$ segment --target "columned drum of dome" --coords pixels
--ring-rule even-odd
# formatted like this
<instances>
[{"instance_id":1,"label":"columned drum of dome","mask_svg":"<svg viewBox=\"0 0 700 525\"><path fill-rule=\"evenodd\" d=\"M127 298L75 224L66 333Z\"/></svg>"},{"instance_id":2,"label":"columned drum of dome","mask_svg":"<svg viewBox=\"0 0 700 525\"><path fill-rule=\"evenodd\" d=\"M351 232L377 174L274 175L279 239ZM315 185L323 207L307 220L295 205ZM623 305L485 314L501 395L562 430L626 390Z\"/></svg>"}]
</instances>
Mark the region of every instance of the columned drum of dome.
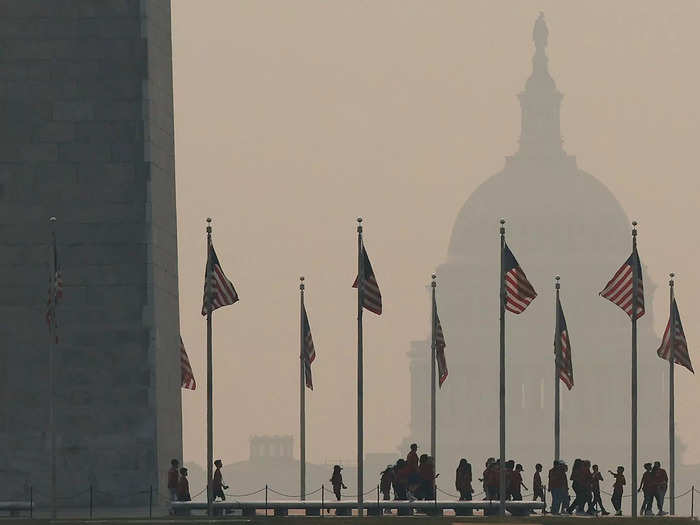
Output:
<instances>
[{"instance_id":1,"label":"columned drum of dome","mask_svg":"<svg viewBox=\"0 0 700 525\"><path fill-rule=\"evenodd\" d=\"M544 17L540 15L532 32L535 46L532 71L520 96L522 129L516 154L507 157L503 170L487 179L467 199L454 224L446 259L437 272L441 282L441 310L443 326L450 339L450 379L443 387L443 402L438 404L440 471L447 472L459 457L471 458L477 471L482 458L498 456L498 322L499 296L498 217L507 218L509 246L526 264L528 279L536 290L546 290L556 274L566 282L567 324L576 345L576 386L561 393L561 457L566 460L584 456L603 466L629 463L630 429L630 369L629 322L613 305L597 296L601 285L629 254L631 222L613 195L599 180L578 168L576 158L565 151L561 137L559 112L562 98L550 73L546 51L550 39ZM554 390L552 372L554 308L551 301L533 301L527 312L507 324L506 392L507 456L528 465L551 462L554 448L553 426ZM667 446L663 426L654 422L665 415L664 369L655 362L658 339L654 333L652 311L639 321L639 458L658 457ZM654 283L644 282L649 297L653 297Z\"/></svg>"}]
</instances>

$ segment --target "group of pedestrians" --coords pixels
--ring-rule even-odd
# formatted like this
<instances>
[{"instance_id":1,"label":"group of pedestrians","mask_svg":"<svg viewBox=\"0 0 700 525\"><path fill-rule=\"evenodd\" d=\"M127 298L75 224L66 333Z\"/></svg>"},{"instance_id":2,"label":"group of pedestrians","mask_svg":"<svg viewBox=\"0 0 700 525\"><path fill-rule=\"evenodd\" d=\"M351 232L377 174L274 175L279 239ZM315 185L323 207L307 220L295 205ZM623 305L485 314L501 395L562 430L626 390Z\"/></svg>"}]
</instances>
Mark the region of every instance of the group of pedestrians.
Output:
<instances>
[{"instance_id":1,"label":"group of pedestrians","mask_svg":"<svg viewBox=\"0 0 700 525\"><path fill-rule=\"evenodd\" d=\"M556 515L561 514L583 514L594 515L598 513L609 515L602 502L600 484L604 479L597 464L591 465L590 460L576 459L573 464L570 475L567 480L568 465L563 461L554 461L553 466L548 473L549 491L552 496L551 513ZM617 515L621 515L621 503L623 488L625 484L624 471L623 466L618 466L616 472L609 471L615 480L613 487L612 503ZM570 499L568 481L572 481L571 487L575 495L574 501Z\"/></svg>"},{"instance_id":2,"label":"group of pedestrians","mask_svg":"<svg viewBox=\"0 0 700 525\"><path fill-rule=\"evenodd\" d=\"M395 500L430 500L435 498L435 479L440 475L435 473L435 466L433 458L427 454L418 455L418 445L413 442L405 459L400 459L393 465L388 465L380 474L380 489L384 500L389 500L393 489Z\"/></svg>"},{"instance_id":3,"label":"group of pedestrians","mask_svg":"<svg viewBox=\"0 0 700 525\"><path fill-rule=\"evenodd\" d=\"M665 470L661 466L660 462L656 461L653 465L649 463L644 464L645 471L642 477L638 492L642 491L644 496L642 506L640 512L641 515L653 515L652 507L655 499L657 506L657 515L661 516L668 514L663 509L665 495L668 487L668 476Z\"/></svg>"},{"instance_id":4,"label":"group of pedestrians","mask_svg":"<svg viewBox=\"0 0 700 525\"><path fill-rule=\"evenodd\" d=\"M168 472L168 488L170 501L179 501L184 502L191 501L188 478L188 469L180 466L179 460L172 459L170 468ZM223 501L226 500L224 490L229 487L224 484L221 470L222 466L222 461L218 458L214 463L215 469L212 482L213 500L219 499Z\"/></svg>"}]
</instances>

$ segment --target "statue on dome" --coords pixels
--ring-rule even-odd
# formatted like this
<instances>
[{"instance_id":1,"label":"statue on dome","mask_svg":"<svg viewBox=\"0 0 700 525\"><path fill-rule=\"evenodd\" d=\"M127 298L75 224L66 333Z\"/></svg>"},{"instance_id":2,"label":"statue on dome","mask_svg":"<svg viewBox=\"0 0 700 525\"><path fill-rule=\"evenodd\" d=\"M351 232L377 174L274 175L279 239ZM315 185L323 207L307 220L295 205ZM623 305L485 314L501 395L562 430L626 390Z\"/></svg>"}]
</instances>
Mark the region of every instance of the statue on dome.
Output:
<instances>
[{"instance_id":1,"label":"statue on dome","mask_svg":"<svg viewBox=\"0 0 700 525\"><path fill-rule=\"evenodd\" d=\"M533 30L533 39L537 48L542 49L547 46L548 33L548 29L544 17L544 13L541 11L535 23Z\"/></svg>"}]
</instances>

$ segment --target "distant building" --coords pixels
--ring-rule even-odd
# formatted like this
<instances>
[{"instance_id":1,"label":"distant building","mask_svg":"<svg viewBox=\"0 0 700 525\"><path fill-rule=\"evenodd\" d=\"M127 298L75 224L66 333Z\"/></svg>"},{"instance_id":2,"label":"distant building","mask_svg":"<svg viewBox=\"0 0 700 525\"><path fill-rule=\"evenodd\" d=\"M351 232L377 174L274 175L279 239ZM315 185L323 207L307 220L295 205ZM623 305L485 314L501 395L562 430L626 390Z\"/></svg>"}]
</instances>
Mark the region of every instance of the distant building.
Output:
<instances>
[{"instance_id":1,"label":"distant building","mask_svg":"<svg viewBox=\"0 0 700 525\"><path fill-rule=\"evenodd\" d=\"M487 456L498 457L499 251L498 218L507 218L507 241L539 295L527 310L520 316L506 313L507 457L523 462L528 477L537 461L547 465L553 458L553 393L554 275L562 275L561 296L573 350L574 388L569 392L561 385L561 453L568 462L577 457L589 458L605 469L621 464L630 469L630 319L617 307L597 294L631 252L631 221L610 191L600 181L578 168L575 157L564 152L560 126L560 105L563 98L549 72L546 53L548 31L542 15L535 23L533 69L520 96L522 128L517 153L506 158L504 169L477 188L462 207L453 229L446 261L438 268L438 304L446 339L449 376L437 398L438 426L438 471L451 472L461 456L470 459L478 472ZM646 313L638 323L639 437L639 464L654 458L667 462L667 363L660 361L655 352L659 341L653 330L652 300L656 285L644 274ZM429 376L426 372L430 345L426 342L411 342L411 435L403 442L418 441L427 450ZM645 236L643 219L639 236L640 258L645 262Z\"/></svg>"},{"instance_id":2,"label":"distant building","mask_svg":"<svg viewBox=\"0 0 700 525\"><path fill-rule=\"evenodd\" d=\"M249 459L253 462L260 459L267 458L277 458L294 459L293 449L294 439L292 435L275 436L258 435L250 436L250 450Z\"/></svg>"}]
</instances>

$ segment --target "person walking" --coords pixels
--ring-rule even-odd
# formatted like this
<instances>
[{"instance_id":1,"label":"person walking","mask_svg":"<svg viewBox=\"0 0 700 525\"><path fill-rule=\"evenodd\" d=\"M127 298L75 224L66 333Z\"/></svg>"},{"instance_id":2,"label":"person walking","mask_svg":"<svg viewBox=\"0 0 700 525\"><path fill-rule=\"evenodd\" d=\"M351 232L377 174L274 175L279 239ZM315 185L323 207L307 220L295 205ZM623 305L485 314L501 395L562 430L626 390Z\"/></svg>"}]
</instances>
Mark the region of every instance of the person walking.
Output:
<instances>
[{"instance_id":1,"label":"person walking","mask_svg":"<svg viewBox=\"0 0 700 525\"><path fill-rule=\"evenodd\" d=\"M536 501L539 499L543 502L545 506L542 511L543 515L547 513L546 508L545 488L543 486L541 478L541 473L543 469L542 465L538 462L535 466L535 472L533 476L533 500Z\"/></svg>"},{"instance_id":2,"label":"person walking","mask_svg":"<svg viewBox=\"0 0 700 525\"><path fill-rule=\"evenodd\" d=\"M184 467L179 469L180 475L178 482L177 491L177 501L191 501L189 489L189 485L187 477L188 473L188 469Z\"/></svg>"},{"instance_id":3,"label":"person walking","mask_svg":"<svg viewBox=\"0 0 700 525\"><path fill-rule=\"evenodd\" d=\"M464 457L460 461L456 471L455 486L460 495L460 501L468 501L472 499L473 488L472 487L472 477L471 466Z\"/></svg>"},{"instance_id":4,"label":"person walking","mask_svg":"<svg viewBox=\"0 0 700 525\"><path fill-rule=\"evenodd\" d=\"M380 490L385 501L390 500L390 492L392 484L395 480L394 465L387 465L386 469L380 473Z\"/></svg>"},{"instance_id":5,"label":"person walking","mask_svg":"<svg viewBox=\"0 0 700 525\"><path fill-rule=\"evenodd\" d=\"M341 501L341 488L346 489L348 488L344 485L341 473L342 468L338 465L334 465L333 470L332 476L330 479L333 489L333 491L336 497L337 501Z\"/></svg>"},{"instance_id":6,"label":"person walking","mask_svg":"<svg viewBox=\"0 0 700 525\"><path fill-rule=\"evenodd\" d=\"M615 481L613 487L613 493L611 499L614 508L616 512L615 515L620 516L622 515L621 506L622 498L623 494L624 486L626 482L624 475L624 466L617 466L617 472L609 471L610 474L614 477Z\"/></svg>"},{"instance_id":7,"label":"person walking","mask_svg":"<svg viewBox=\"0 0 700 525\"><path fill-rule=\"evenodd\" d=\"M668 476L665 470L661 466L660 461L656 461L652 469L652 476L655 487L655 491L654 496L657 503L658 515L661 516L669 514L663 510L664 500L666 492L668 488Z\"/></svg>"},{"instance_id":8,"label":"person walking","mask_svg":"<svg viewBox=\"0 0 700 525\"><path fill-rule=\"evenodd\" d=\"M212 484L213 492L213 498L214 502L218 497L223 501L225 501L225 497L224 490L229 488L224 484L221 471L222 465L222 461L218 458L214 463L215 467L215 471L213 475L213 480Z\"/></svg>"},{"instance_id":9,"label":"person walking","mask_svg":"<svg viewBox=\"0 0 700 525\"><path fill-rule=\"evenodd\" d=\"M609 512L606 511L602 502L600 490L600 481L603 481L603 477L599 471L598 465L593 465L592 469L593 469L591 481L592 502L590 506L589 505L589 509L596 513L596 505L603 516L609 515Z\"/></svg>"},{"instance_id":10,"label":"person walking","mask_svg":"<svg viewBox=\"0 0 700 525\"><path fill-rule=\"evenodd\" d=\"M179 476L179 461L176 459L171 459L171 466L168 472L168 478L167 485L169 496L170 502L177 501L177 491ZM174 511L171 506L169 510L169 514L174 514Z\"/></svg>"},{"instance_id":11,"label":"person walking","mask_svg":"<svg viewBox=\"0 0 700 525\"><path fill-rule=\"evenodd\" d=\"M655 486L652 475L652 463L645 463L643 466L645 470L642 476L638 490L638 492L643 492L643 502L640 511L640 515L653 515L652 506L654 498Z\"/></svg>"},{"instance_id":12,"label":"person walking","mask_svg":"<svg viewBox=\"0 0 700 525\"><path fill-rule=\"evenodd\" d=\"M564 467L560 461L554 460L552 469L549 470L548 477L548 489L552 496L551 513L554 515L559 515L564 509L563 505L565 504L567 490L568 490L566 477Z\"/></svg>"}]
</instances>

